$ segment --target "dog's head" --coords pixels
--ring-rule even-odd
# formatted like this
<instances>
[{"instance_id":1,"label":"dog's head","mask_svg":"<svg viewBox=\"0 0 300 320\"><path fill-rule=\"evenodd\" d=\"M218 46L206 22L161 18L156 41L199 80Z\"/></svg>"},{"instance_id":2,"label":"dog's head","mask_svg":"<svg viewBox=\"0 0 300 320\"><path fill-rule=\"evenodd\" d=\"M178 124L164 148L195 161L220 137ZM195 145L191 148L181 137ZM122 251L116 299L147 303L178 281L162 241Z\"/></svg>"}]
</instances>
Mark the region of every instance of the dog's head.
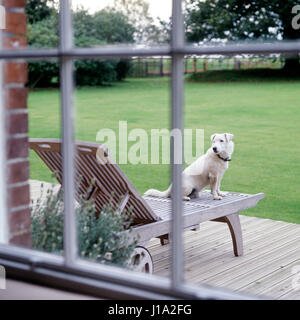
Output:
<instances>
[{"instance_id":1,"label":"dog's head","mask_svg":"<svg viewBox=\"0 0 300 320\"><path fill-rule=\"evenodd\" d=\"M231 156L234 150L234 144L232 140L234 136L233 134L228 133L225 133L221 134L214 134L211 136L212 148L213 152L219 155L223 158L227 159L231 159Z\"/></svg>"}]
</instances>

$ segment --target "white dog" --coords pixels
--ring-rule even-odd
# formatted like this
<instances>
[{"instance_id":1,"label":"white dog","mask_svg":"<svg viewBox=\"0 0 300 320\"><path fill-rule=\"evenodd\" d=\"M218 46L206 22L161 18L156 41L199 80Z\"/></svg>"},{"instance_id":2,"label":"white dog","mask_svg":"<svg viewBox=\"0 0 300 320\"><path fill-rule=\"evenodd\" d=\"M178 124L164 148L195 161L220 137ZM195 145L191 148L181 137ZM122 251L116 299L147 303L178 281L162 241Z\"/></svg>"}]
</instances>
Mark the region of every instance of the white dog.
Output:
<instances>
[{"instance_id":1,"label":"white dog","mask_svg":"<svg viewBox=\"0 0 300 320\"><path fill-rule=\"evenodd\" d=\"M189 200L199 196L199 192L209 185L210 185L212 195L215 200L220 200L226 195L220 192L220 186L221 180L228 166L228 161L230 161L234 149L233 134L227 133L222 134L212 134L211 139L212 145L203 156L200 157L183 171L182 175L183 193L183 200ZM163 198L171 197L171 186L165 191L161 191L153 189L146 191L145 195Z\"/></svg>"}]
</instances>

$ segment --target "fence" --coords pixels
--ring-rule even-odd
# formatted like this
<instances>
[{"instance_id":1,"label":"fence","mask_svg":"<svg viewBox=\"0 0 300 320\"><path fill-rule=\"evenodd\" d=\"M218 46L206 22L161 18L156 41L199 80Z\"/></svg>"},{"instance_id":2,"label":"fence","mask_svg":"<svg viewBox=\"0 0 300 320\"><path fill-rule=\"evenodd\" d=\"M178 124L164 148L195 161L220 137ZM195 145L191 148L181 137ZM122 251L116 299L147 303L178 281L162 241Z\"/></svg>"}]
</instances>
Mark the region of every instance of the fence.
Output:
<instances>
[{"instance_id":1,"label":"fence","mask_svg":"<svg viewBox=\"0 0 300 320\"><path fill-rule=\"evenodd\" d=\"M267 68L278 69L282 68L282 61L278 58L225 58L214 58L192 57L188 57L184 59L184 72L187 74L198 72L204 72L210 70L231 70L248 69ZM165 57L161 57L159 58L133 58L131 76L134 77L163 76L167 76L171 74L171 58Z\"/></svg>"}]
</instances>

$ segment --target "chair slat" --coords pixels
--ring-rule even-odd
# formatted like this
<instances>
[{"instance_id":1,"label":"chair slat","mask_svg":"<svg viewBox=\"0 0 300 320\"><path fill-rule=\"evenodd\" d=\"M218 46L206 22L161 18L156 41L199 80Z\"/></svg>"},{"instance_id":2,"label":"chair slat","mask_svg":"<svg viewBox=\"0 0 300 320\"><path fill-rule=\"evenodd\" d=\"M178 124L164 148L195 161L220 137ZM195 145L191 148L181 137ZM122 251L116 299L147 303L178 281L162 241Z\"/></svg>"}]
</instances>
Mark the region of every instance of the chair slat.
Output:
<instances>
[{"instance_id":1,"label":"chair slat","mask_svg":"<svg viewBox=\"0 0 300 320\"><path fill-rule=\"evenodd\" d=\"M102 207L112 201L114 208L126 194L128 196L128 200L124 208L123 213L128 213L132 207L132 216L134 220L134 224L141 223L150 223L161 219L155 214L147 202L140 195L136 189L121 170L118 165L111 162L105 146L99 144L87 142L82 142L76 141L75 167L76 173L76 197L77 201L81 196L89 196L88 192L91 185L92 180L95 179L95 187L97 190L92 194L97 211L101 212ZM62 166L61 143L61 139L30 139L30 148L34 150L45 163L52 172L58 172L58 181L62 184ZM99 148L103 148L105 159L109 161L105 164L100 164L97 160L97 152Z\"/></svg>"}]
</instances>

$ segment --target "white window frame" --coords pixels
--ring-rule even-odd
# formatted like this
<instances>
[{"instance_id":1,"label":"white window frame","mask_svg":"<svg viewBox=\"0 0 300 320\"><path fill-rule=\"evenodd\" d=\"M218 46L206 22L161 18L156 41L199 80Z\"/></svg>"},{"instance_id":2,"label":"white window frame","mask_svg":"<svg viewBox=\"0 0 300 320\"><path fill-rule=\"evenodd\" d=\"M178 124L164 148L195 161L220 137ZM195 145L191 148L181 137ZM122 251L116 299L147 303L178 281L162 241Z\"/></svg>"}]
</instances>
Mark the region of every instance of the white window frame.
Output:
<instances>
[{"instance_id":1,"label":"white window frame","mask_svg":"<svg viewBox=\"0 0 300 320\"><path fill-rule=\"evenodd\" d=\"M74 208L74 163L73 106L72 102L73 92L73 60L87 58L121 58L159 56L172 56L171 95L171 129L183 129L183 91L184 87L183 68L184 55L194 54L201 55L208 55L219 54L227 56L242 54L300 53L300 42L281 43L239 44L215 46L189 46L184 43L184 29L181 0L173 0L172 21L172 36L171 45L166 46L143 48L137 48L133 46L121 47L74 48L72 38L71 0L60 0L60 45L58 49L27 49L15 51L0 51L0 61L7 59L37 59L56 58L60 60L61 103L63 155L63 180L65 213L64 230L64 256L58 256L4 244L0 244L0 265L4 265L9 276L50 286L58 287L108 298L133 298L163 299L178 298L201 299L251 299L252 297L219 289L203 287L185 283L183 279L183 256L182 214L181 175L182 167L172 161L171 174L174 187L172 201L173 218L172 225L172 271L170 279L153 275L146 275L112 266L103 265L81 260L77 255L76 218ZM0 185L1 209L0 220L6 215L4 200L5 181L4 170L4 159L0 157ZM172 160L181 154L181 150L172 146ZM7 222L1 220L0 232L7 232ZM3 130L0 130L0 144L5 142ZM3 110L0 114L1 125L3 122ZM4 236L3 241L8 237Z\"/></svg>"}]
</instances>

